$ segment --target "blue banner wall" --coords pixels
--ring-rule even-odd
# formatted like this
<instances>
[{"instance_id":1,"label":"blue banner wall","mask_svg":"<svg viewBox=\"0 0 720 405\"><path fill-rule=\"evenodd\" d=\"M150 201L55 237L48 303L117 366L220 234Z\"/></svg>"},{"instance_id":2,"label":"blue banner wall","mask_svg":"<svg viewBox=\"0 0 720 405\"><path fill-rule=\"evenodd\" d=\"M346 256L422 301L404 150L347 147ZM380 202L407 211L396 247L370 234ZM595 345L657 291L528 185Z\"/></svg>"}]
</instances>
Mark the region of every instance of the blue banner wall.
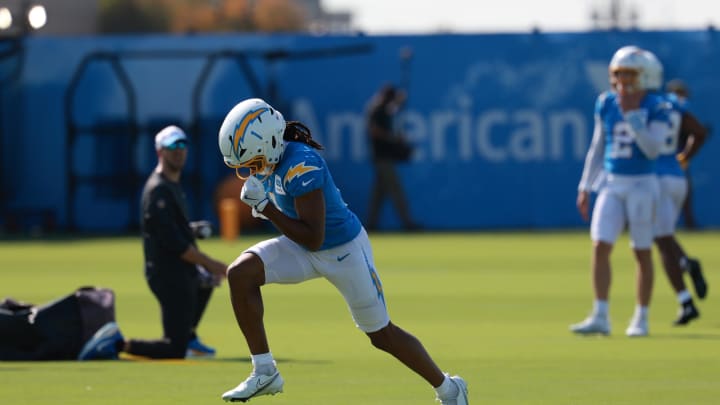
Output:
<instances>
[{"instance_id":1,"label":"blue banner wall","mask_svg":"<svg viewBox=\"0 0 720 405\"><path fill-rule=\"evenodd\" d=\"M217 149L217 130L225 112L244 97L263 96L292 119L303 121L326 148L324 155L349 206L365 220L372 175L364 119L365 106L372 95L384 82L406 85L410 97L403 113L404 128L417 150L412 160L400 167L413 216L428 229L563 228L585 226L575 208L576 188L592 131L594 98L608 87L607 64L615 49L631 43L654 51L664 63L666 79L680 77L690 85L693 114L712 129L720 127L714 99L720 92L720 35L713 31L691 32L621 32L398 36L175 36L79 38L26 38L20 53L1 58L2 217L26 217L38 212L50 214L60 226L82 230L121 231L137 225L139 187L156 162L152 138L159 125L174 121L193 135L187 179L194 217L216 219L211 198L216 185L232 171L224 167ZM720 226L720 190L716 174L720 172L718 137L713 134L692 165L695 213L701 226ZM400 224L389 204L383 215L383 228L394 229ZM412 59L400 58L402 49L412 49Z\"/></svg>"}]
</instances>

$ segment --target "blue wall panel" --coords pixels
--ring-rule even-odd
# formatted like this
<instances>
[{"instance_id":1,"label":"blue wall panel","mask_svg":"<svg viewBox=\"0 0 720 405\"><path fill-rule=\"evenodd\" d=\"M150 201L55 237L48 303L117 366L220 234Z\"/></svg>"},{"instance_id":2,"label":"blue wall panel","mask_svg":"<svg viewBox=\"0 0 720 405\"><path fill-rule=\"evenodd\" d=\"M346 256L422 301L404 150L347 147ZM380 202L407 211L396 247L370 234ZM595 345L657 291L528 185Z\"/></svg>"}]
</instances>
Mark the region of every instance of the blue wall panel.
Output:
<instances>
[{"instance_id":1,"label":"blue wall panel","mask_svg":"<svg viewBox=\"0 0 720 405\"><path fill-rule=\"evenodd\" d=\"M199 188L191 189L194 217L214 218L211 195L216 184L231 172L224 168L217 152L216 132L224 113L243 97L262 96L284 112L287 118L304 121L326 148L324 154L347 202L364 220L372 177L364 123L364 108L375 90L385 82L407 83L410 98L404 112L404 128L417 148L413 160L400 166L413 215L429 229L556 228L584 226L575 208L576 187L592 130L592 109L596 95L607 88L607 62L618 47L632 43L653 50L665 64L666 78L681 77L691 86L693 112L712 129L720 126L714 102L720 91L720 38L714 31L691 32L646 32L348 37L234 35L175 37L29 38L25 41L24 66L18 81L2 77L2 209L6 216L27 209L45 209L54 212L60 225L68 225L70 211L79 229L117 231L136 223L138 185L94 188L84 185L68 200L68 164L79 174L101 174L106 170L132 171L140 182L156 164L152 145L153 125L175 120L194 136L188 170L198 172ZM720 190L715 173L720 173L717 136L713 136L692 165L696 216L703 226L720 226ZM134 139L75 138L73 163L66 160L70 121L83 127L121 120L138 126ZM85 58L101 51L114 56L132 84L129 97L108 59L98 59L87 65L70 102L70 118L65 113L70 82ZM400 224L389 206L382 225L390 230ZM414 58L403 62L399 52L409 46ZM10 58L0 62L2 72L9 71L15 61Z\"/></svg>"}]
</instances>

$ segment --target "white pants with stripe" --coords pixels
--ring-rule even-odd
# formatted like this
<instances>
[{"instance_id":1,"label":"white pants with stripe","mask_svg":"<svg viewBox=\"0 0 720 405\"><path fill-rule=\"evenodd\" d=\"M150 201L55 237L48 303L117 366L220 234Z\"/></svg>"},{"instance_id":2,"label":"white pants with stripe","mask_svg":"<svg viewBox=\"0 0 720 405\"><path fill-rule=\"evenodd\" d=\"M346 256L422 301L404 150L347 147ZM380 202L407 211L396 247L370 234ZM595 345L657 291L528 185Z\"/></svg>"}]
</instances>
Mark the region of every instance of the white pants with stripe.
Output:
<instances>
[{"instance_id":1,"label":"white pants with stripe","mask_svg":"<svg viewBox=\"0 0 720 405\"><path fill-rule=\"evenodd\" d=\"M282 236L261 242L245 250L257 255L264 263L266 284L294 284L323 276L338 289L345 299L357 327L366 333L378 331L389 323L389 316L386 306L381 281L375 268L371 246L366 232L363 228L354 239L340 246L320 251L309 251L286 237Z\"/></svg>"}]
</instances>

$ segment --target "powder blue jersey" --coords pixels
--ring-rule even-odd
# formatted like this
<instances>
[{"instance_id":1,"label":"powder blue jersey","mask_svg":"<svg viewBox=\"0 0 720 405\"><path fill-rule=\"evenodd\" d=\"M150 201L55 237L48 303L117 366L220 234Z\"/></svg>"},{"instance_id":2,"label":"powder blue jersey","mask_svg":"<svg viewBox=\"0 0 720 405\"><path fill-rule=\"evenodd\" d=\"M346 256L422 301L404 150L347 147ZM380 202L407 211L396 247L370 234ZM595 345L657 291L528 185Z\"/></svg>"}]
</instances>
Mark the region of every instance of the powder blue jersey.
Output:
<instances>
[{"instance_id":1,"label":"powder blue jersey","mask_svg":"<svg viewBox=\"0 0 720 405\"><path fill-rule=\"evenodd\" d=\"M625 121L617 99L617 94L613 92L605 92L598 97L595 108L595 114L602 124L604 143L604 170L608 173L622 175L641 175L655 173L655 159L649 159L639 148L629 130L629 124ZM667 123L669 128L670 123L668 103L664 95L660 94L650 93L643 98L639 109L647 113L647 123L657 121Z\"/></svg>"},{"instance_id":2,"label":"powder blue jersey","mask_svg":"<svg viewBox=\"0 0 720 405\"><path fill-rule=\"evenodd\" d=\"M301 142L286 142L282 157L271 175L266 178L263 183L270 198L278 209L291 218L298 219L294 203L295 198L316 189L322 188L324 196L326 213L325 230L325 238L320 250L328 249L345 243L355 238L361 230L361 224L358 218L347 206L333 180L326 163L315 149Z\"/></svg>"},{"instance_id":3,"label":"powder blue jersey","mask_svg":"<svg viewBox=\"0 0 720 405\"><path fill-rule=\"evenodd\" d=\"M671 127L666 138L656 162L656 173L660 176L671 176L684 177L684 172L676 157L678 150L678 145L682 120L682 116L687 110L684 104L678 99L676 95L672 93L662 94L666 99L670 106L670 112L669 114Z\"/></svg>"}]
</instances>

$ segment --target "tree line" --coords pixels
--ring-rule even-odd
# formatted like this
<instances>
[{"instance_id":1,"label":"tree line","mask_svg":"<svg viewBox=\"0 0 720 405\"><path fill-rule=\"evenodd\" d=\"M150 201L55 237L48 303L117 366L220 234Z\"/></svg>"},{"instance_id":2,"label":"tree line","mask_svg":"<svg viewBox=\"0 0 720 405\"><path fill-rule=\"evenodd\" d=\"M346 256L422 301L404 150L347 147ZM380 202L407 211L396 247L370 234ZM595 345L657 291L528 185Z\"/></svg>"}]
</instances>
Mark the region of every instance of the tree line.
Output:
<instances>
[{"instance_id":1,"label":"tree line","mask_svg":"<svg viewBox=\"0 0 720 405\"><path fill-rule=\"evenodd\" d=\"M292 0L101 0L100 4L98 29L100 33L114 34L135 33L174 33L183 34L201 32L292 32L307 31L308 22L302 8Z\"/></svg>"}]
</instances>

